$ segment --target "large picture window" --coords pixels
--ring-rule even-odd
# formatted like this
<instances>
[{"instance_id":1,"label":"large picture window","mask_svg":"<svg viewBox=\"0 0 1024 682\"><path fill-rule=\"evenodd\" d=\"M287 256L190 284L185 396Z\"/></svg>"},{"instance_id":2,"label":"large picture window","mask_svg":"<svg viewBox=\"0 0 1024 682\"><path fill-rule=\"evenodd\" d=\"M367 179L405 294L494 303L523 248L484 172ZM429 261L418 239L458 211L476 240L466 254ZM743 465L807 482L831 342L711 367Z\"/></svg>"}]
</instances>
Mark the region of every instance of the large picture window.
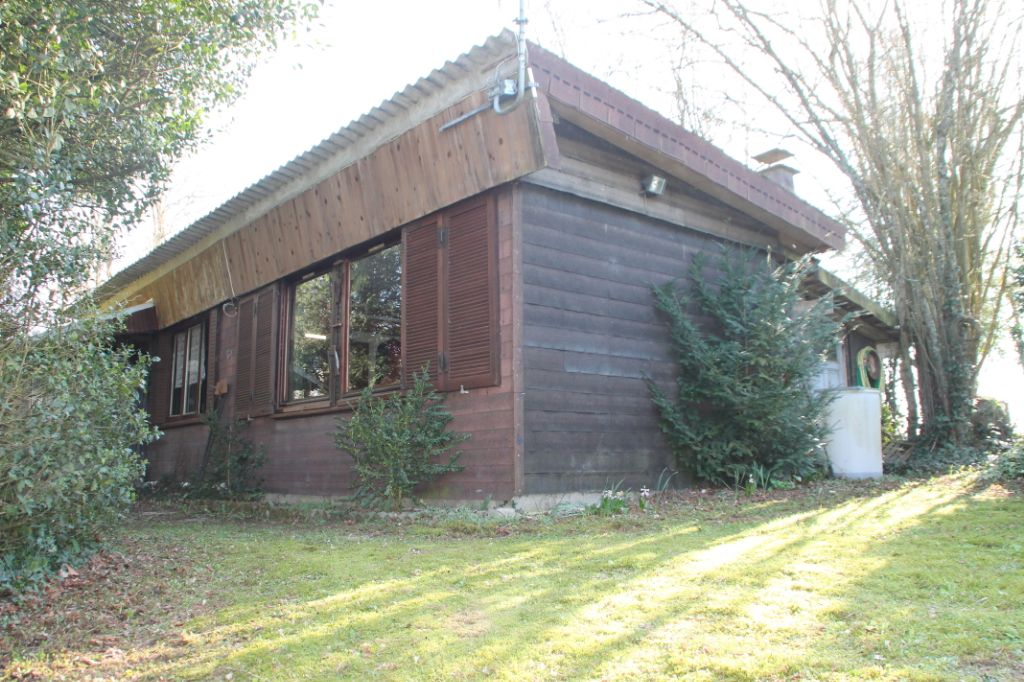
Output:
<instances>
[{"instance_id":1,"label":"large picture window","mask_svg":"<svg viewBox=\"0 0 1024 682\"><path fill-rule=\"evenodd\" d=\"M170 416L179 416L196 414L205 410L206 380L206 354L204 325L200 323L189 327L185 330L174 333L172 340L172 362L171 377Z\"/></svg>"},{"instance_id":2,"label":"large picture window","mask_svg":"<svg viewBox=\"0 0 1024 682\"><path fill-rule=\"evenodd\" d=\"M331 403L341 396L359 391L368 386L383 388L400 385L402 374L401 324L401 245L396 243L382 247L378 246L362 256L340 262L330 269L314 273L296 282L289 288L287 370L283 396L286 403L312 402Z\"/></svg>"},{"instance_id":3,"label":"large picture window","mask_svg":"<svg viewBox=\"0 0 1024 682\"><path fill-rule=\"evenodd\" d=\"M268 385L284 411L332 406L368 387L386 390L411 384L413 372L426 370L438 390L453 391L491 386L500 383L496 205L492 197L481 195L407 225L401 229L401 241L379 242L323 268L285 283L282 310L284 324L278 327L286 341L278 357L282 370L273 380L252 375L252 386L241 381L239 396ZM253 368L264 368L268 362L240 351L240 357L252 360ZM255 348L260 338L270 339L270 332L260 335L256 325L249 329ZM271 328L268 315L255 315ZM243 301L241 318L248 319Z\"/></svg>"}]
</instances>

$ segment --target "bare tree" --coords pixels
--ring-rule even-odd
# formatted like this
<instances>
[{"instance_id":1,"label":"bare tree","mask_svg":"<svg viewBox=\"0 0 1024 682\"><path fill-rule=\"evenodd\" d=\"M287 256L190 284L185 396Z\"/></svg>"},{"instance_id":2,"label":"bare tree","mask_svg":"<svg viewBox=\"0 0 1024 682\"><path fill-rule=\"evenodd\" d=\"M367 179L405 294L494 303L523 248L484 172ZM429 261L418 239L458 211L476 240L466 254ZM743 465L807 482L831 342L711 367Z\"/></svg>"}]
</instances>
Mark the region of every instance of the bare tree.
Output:
<instances>
[{"instance_id":1,"label":"bare tree","mask_svg":"<svg viewBox=\"0 0 1024 682\"><path fill-rule=\"evenodd\" d=\"M908 399L910 432L915 433L919 419L929 435L962 441L968 436L978 369L995 340L1006 293L1011 238L1019 223L1024 145L1021 70L1016 54L1024 20L1020 12L988 0L953 0L929 10L927 27L911 17L906 0L822 0L818 14L797 24L772 10L753 10L754 0L709 0L703 14L654 0L639 0L681 30L684 39L702 44L775 108L794 131L835 165L848 181L862 216L851 227L880 277L889 286L900 325L904 384ZM713 17L711 31L700 17Z\"/></svg>"},{"instance_id":2,"label":"bare tree","mask_svg":"<svg viewBox=\"0 0 1024 682\"><path fill-rule=\"evenodd\" d=\"M1024 368L1024 241L1020 241L1015 245L1016 261L1011 270L1011 277L1010 292L1012 307L1012 320L1011 335L1016 347L1020 363Z\"/></svg>"}]
</instances>

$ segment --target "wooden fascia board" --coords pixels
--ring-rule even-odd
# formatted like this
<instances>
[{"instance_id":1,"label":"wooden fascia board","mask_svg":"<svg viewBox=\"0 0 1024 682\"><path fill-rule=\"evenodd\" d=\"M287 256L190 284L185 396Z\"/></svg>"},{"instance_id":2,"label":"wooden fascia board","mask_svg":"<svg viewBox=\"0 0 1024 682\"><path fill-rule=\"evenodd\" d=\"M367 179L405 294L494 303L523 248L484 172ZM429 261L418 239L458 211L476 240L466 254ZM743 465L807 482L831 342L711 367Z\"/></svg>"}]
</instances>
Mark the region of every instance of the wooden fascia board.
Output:
<instances>
[{"instance_id":1,"label":"wooden fascia board","mask_svg":"<svg viewBox=\"0 0 1024 682\"><path fill-rule=\"evenodd\" d=\"M876 326L882 326L890 329L889 336L895 335L895 331L899 326L898 319L894 313L886 309L882 305L870 298L827 270L817 267L814 271L812 276L831 291L834 295L847 301L856 308L863 311L862 317L866 319L873 319Z\"/></svg>"},{"instance_id":2,"label":"wooden fascia board","mask_svg":"<svg viewBox=\"0 0 1024 682\"><path fill-rule=\"evenodd\" d=\"M527 102L533 109L533 115L531 119L531 129L535 151L542 162L542 168L559 168L561 164L561 158L554 126L555 118L548 96L534 87Z\"/></svg>"},{"instance_id":3,"label":"wooden fascia board","mask_svg":"<svg viewBox=\"0 0 1024 682\"><path fill-rule=\"evenodd\" d=\"M268 212L301 194L345 168L350 166L417 125L421 125L441 112L457 107L460 103L493 84L494 69L515 52L510 53L478 65L463 78L449 84L436 96L424 98L404 109L401 116L396 116L374 130L373 134L360 137L315 168L299 176L283 187L264 196L257 202L231 217L220 226L184 251L102 299L101 307L111 308L128 301L140 290L206 251L228 236L237 232Z\"/></svg>"},{"instance_id":4,"label":"wooden fascia board","mask_svg":"<svg viewBox=\"0 0 1024 682\"><path fill-rule=\"evenodd\" d=\"M555 112L567 121L649 163L653 166L740 211L773 229L779 234L784 246L799 252L815 251L829 248L841 249L844 244L843 233L827 230L809 220L805 220L803 225L797 225L752 202L740 193L741 187L719 182L679 160L611 125L587 114L569 103L563 102L552 95L551 105Z\"/></svg>"},{"instance_id":5,"label":"wooden fascia board","mask_svg":"<svg viewBox=\"0 0 1024 682\"><path fill-rule=\"evenodd\" d=\"M387 201L384 190L398 189L398 185L376 192L367 187L374 175L370 170L378 160L385 159L395 145L401 146L418 135L448 138L446 142L424 147L438 154L435 163L417 171L416 163L406 168L415 178L401 187L418 186L423 188L416 201L397 206L392 215L377 211L375 230L359 238L354 232L340 239L344 242L324 251L323 257L339 252L452 204L539 170L553 158L557 163L557 146L553 146L553 122L541 120L540 107L524 105L503 117L488 109L454 128L442 132L439 127L479 105L483 94L475 94L388 141L336 173L342 183L354 173L364 177L363 196L373 196L375 202ZM264 278L255 268L258 280L243 286L236 273L233 279L228 270L226 241L247 239L248 222L210 244L205 250L197 252L194 248L118 292L118 300L151 296L157 300L157 313L162 328L228 299L229 284L238 296L301 270L314 263L316 259L290 266ZM210 283L200 295L180 301L174 300L182 286L195 285L202 273ZM431 190L429 185L447 177L454 179ZM247 256L243 245L242 267ZM364 202L360 206L371 207L373 202ZM353 226L362 219L352 219Z\"/></svg>"}]
</instances>

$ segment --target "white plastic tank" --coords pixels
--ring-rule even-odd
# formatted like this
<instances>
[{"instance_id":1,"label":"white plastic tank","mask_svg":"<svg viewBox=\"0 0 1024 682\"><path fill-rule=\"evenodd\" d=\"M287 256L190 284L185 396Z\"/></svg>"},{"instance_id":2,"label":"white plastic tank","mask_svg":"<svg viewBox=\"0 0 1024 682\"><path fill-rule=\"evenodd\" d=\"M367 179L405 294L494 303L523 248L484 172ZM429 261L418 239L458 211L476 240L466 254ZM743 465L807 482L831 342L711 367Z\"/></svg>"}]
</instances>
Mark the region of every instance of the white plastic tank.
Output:
<instances>
[{"instance_id":1,"label":"white plastic tank","mask_svg":"<svg viewBox=\"0 0 1024 682\"><path fill-rule=\"evenodd\" d=\"M837 390L835 399L830 406L829 423L832 428L826 448L835 477L854 479L880 478L882 474L881 411L881 392L876 389L850 387Z\"/></svg>"}]
</instances>

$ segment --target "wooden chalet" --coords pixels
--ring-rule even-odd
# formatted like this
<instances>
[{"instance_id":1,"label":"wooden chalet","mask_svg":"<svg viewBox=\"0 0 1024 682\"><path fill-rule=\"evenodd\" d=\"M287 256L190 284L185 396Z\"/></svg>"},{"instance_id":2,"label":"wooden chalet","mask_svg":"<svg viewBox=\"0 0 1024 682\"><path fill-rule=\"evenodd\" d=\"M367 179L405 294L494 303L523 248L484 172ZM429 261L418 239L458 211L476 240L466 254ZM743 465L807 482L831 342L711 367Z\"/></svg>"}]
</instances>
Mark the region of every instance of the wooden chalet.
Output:
<instances>
[{"instance_id":1,"label":"wooden chalet","mask_svg":"<svg viewBox=\"0 0 1024 682\"><path fill-rule=\"evenodd\" d=\"M379 390L398 390L426 364L456 417L452 427L472 435L462 448L464 471L443 477L426 495L461 500L599 490L621 480L625 486L651 485L671 461L642 377L671 382L674 371L666 326L652 305L651 286L680 276L693 254L725 244L744 244L794 255L841 247L844 228L792 193L617 90L534 45L528 52L535 87L515 110L500 116L487 104L497 68L515 63L516 36L506 31L436 70L230 200L101 286L99 296L111 306L135 306L130 339L160 358L151 373L147 407L165 435L147 448L150 478L184 477L199 463L208 438L199 416L219 404L222 419L249 419L248 437L268 450L263 475L265 491L288 495L337 496L351 491L350 459L334 446L333 435L351 400L373 377ZM649 175L666 179L660 196L641 190Z\"/></svg>"}]
</instances>

